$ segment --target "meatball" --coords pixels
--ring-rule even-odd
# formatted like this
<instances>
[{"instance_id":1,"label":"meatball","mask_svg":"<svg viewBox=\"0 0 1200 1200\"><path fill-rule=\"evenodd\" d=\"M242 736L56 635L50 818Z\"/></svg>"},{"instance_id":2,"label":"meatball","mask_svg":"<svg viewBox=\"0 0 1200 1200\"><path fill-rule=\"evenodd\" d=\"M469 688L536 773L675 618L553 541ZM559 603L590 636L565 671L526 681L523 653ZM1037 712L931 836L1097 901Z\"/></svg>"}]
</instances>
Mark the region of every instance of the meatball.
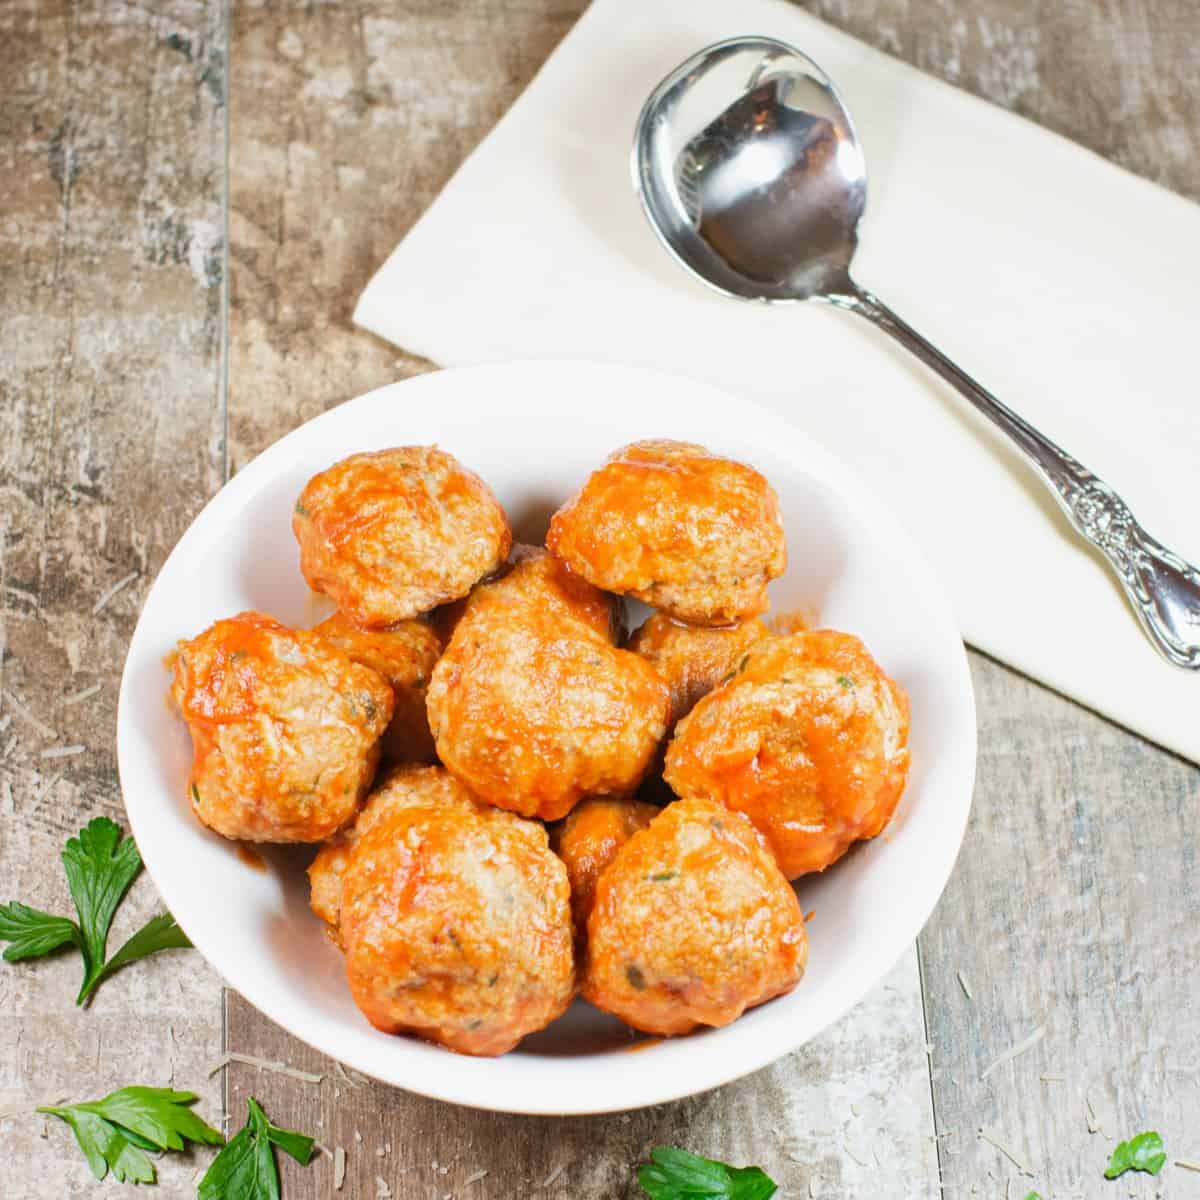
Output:
<instances>
[{"instance_id":1,"label":"meatball","mask_svg":"<svg viewBox=\"0 0 1200 1200\"><path fill-rule=\"evenodd\" d=\"M671 727L688 713L700 699L734 674L751 646L770 634L765 624L757 619L729 628L704 628L680 624L664 614L658 613L651 616L634 634L627 644L628 649L645 657L668 684L671 692Z\"/></svg>"},{"instance_id":2,"label":"meatball","mask_svg":"<svg viewBox=\"0 0 1200 1200\"><path fill-rule=\"evenodd\" d=\"M379 740L393 713L393 695L384 679L314 633L290 629L264 614L248 612L218 622L194 639L180 642L171 691L191 734L195 757L189 788L194 810L201 822L228 838L267 842L318 842L326 839L353 816L370 785L380 756Z\"/></svg>"},{"instance_id":3,"label":"meatball","mask_svg":"<svg viewBox=\"0 0 1200 1200\"><path fill-rule=\"evenodd\" d=\"M377 628L406 620L467 594L472 586L504 561L512 540L506 514L486 484L447 453L435 447L403 447L349 456L310 479L295 505L292 526L300 547L300 567L311 588L329 596L346 616L359 626Z\"/></svg>"},{"instance_id":4,"label":"meatball","mask_svg":"<svg viewBox=\"0 0 1200 1200\"><path fill-rule=\"evenodd\" d=\"M371 796L343 845L326 849L310 869L314 907L325 919L334 916L352 997L372 1025L388 1033L412 1033L466 1054L499 1055L562 1014L573 996L574 984L569 888L564 866L550 850L543 826L478 802L464 786L439 767L398 768Z\"/></svg>"},{"instance_id":5,"label":"meatball","mask_svg":"<svg viewBox=\"0 0 1200 1200\"><path fill-rule=\"evenodd\" d=\"M909 766L907 695L885 674L856 637L831 630L818 630L762 641L750 649L745 666L732 681L702 699L678 727L666 755L666 781L678 795L710 797L746 814L767 838L785 875L791 878L827 867L841 857L855 840L874 837L887 825L905 785Z\"/></svg>"},{"instance_id":6,"label":"meatball","mask_svg":"<svg viewBox=\"0 0 1200 1200\"><path fill-rule=\"evenodd\" d=\"M341 649L353 660L378 672L392 687L395 701L392 718L383 737L382 747L384 758L393 763L411 762L432 763L436 757L426 711L426 691L433 668L441 654L441 641L431 625L421 620L405 621L387 630L362 630L339 612L317 626L313 631Z\"/></svg>"},{"instance_id":7,"label":"meatball","mask_svg":"<svg viewBox=\"0 0 1200 1200\"><path fill-rule=\"evenodd\" d=\"M776 494L764 478L751 467L712 454L703 447L672 441L638 442L614 454L553 517L547 539L548 549L591 583L612 592L630 595L688 624L727 625L750 619L768 609L766 586L786 568L784 532Z\"/></svg>"},{"instance_id":8,"label":"meatball","mask_svg":"<svg viewBox=\"0 0 1200 1200\"><path fill-rule=\"evenodd\" d=\"M676 802L658 814L648 828L631 836L599 879L588 924L588 951L582 990L588 1000L639 1030L660 1035L685 1034L700 1025L720 1026L732 1022L747 1009L791 990L801 978L807 957L807 937L799 904L762 838L747 819L710 800L698 798Z\"/></svg>"},{"instance_id":9,"label":"meatball","mask_svg":"<svg viewBox=\"0 0 1200 1200\"><path fill-rule=\"evenodd\" d=\"M486 801L521 814L553 821L563 816L585 795L628 793L638 786L665 731L669 705L668 687L644 659L616 647L610 600L545 553L518 563L504 577L475 590L433 674L426 702L440 760Z\"/></svg>"},{"instance_id":10,"label":"meatball","mask_svg":"<svg viewBox=\"0 0 1200 1200\"><path fill-rule=\"evenodd\" d=\"M551 834L551 844L565 865L569 882L577 948L581 947L586 935L586 923L591 911L596 882L631 836L649 825L659 811L655 806L635 801L598 797L582 801Z\"/></svg>"}]
</instances>

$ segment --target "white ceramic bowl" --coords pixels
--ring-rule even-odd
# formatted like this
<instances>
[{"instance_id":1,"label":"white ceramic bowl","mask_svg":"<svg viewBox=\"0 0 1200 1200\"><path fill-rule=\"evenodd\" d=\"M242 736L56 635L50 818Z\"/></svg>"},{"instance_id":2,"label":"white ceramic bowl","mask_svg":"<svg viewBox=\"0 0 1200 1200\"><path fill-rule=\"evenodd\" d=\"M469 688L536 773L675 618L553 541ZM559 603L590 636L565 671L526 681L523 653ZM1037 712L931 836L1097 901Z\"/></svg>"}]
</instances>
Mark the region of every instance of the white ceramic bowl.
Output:
<instances>
[{"instance_id":1,"label":"white ceramic bowl","mask_svg":"<svg viewBox=\"0 0 1200 1200\"><path fill-rule=\"evenodd\" d=\"M238 474L201 513L173 551L149 593L131 644L120 693L118 733L121 783L133 833L164 900L200 951L249 1002L296 1036L360 1072L431 1097L492 1110L575 1115L629 1109L693 1094L751 1072L803 1044L852 1007L912 944L949 878L969 812L975 757L975 707L963 647L948 601L916 547L881 502L799 430L742 399L685 379L641 370L574 362L543 362L448 370L384 387L334 409L284 437ZM797 989L723 1029L654 1044L633 1055L625 1027L579 1001L563 1019L500 1059L475 1059L372 1029L351 1002L338 954L307 907L306 849L270 850L268 872L255 871L239 859L234 845L207 831L190 814L186 791L191 746L184 726L163 701L169 680L163 661L179 637L195 635L215 619L254 607L295 625L313 622L312 599L299 572L289 518L295 498L310 475L353 451L435 441L484 476L505 506L521 539L541 541L550 514L612 450L645 436L685 439L753 464L771 480L781 499L792 565L771 588L773 609L814 611L819 623L858 634L911 698L912 778L890 829L819 877L799 882L802 908L814 911L808 971Z\"/></svg>"}]
</instances>

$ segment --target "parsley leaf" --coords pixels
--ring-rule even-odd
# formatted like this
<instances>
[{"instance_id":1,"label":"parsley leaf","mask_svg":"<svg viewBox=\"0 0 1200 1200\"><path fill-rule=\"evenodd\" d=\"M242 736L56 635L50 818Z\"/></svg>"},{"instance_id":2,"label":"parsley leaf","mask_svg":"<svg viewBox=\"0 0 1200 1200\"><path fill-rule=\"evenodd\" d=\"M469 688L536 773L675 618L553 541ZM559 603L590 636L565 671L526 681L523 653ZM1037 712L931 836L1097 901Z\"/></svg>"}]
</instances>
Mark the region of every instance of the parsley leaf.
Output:
<instances>
[{"instance_id":1,"label":"parsley leaf","mask_svg":"<svg viewBox=\"0 0 1200 1200\"><path fill-rule=\"evenodd\" d=\"M107 935L116 909L143 864L133 839L123 839L120 827L106 817L94 818L77 836L67 841L62 857L81 932L85 975L76 1003L82 1004L98 981L104 964Z\"/></svg>"},{"instance_id":2,"label":"parsley leaf","mask_svg":"<svg viewBox=\"0 0 1200 1200\"><path fill-rule=\"evenodd\" d=\"M650 1152L651 1162L638 1167L638 1182L650 1200L767 1200L775 1194L778 1186L758 1167L734 1168L720 1162L700 1157L675 1147L658 1147Z\"/></svg>"},{"instance_id":3,"label":"parsley leaf","mask_svg":"<svg viewBox=\"0 0 1200 1200\"><path fill-rule=\"evenodd\" d=\"M196 1093L175 1091L168 1088L126 1087L99 1100L66 1106L43 1106L37 1111L58 1117L70 1126L95 1178L102 1181L109 1171L121 1182L150 1183L156 1179L155 1167L145 1151L182 1150L185 1140L206 1144L221 1144L224 1138L189 1108L197 1099Z\"/></svg>"},{"instance_id":4,"label":"parsley leaf","mask_svg":"<svg viewBox=\"0 0 1200 1200\"><path fill-rule=\"evenodd\" d=\"M67 842L61 857L79 921L45 913L15 901L0 906L0 940L10 943L2 956L8 961L42 957L72 943L83 957L84 977L75 1003L83 1006L97 985L123 966L162 949L190 947L191 943L170 914L164 913L152 918L121 947L111 960L105 961L107 937L117 907L143 865L134 840L123 837L120 827L106 817L98 817Z\"/></svg>"},{"instance_id":5,"label":"parsley leaf","mask_svg":"<svg viewBox=\"0 0 1200 1200\"><path fill-rule=\"evenodd\" d=\"M82 941L77 926L67 918L48 914L15 901L0 906L0 939L10 943L3 953L3 959L11 962L48 955L70 943L82 947Z\"/></svg>"},{"instance_id":6,"label":"parsley leaf","mask_svg":"<svg viewBox=\"0 0 1200 1200\"><path fill-rule=\"evenodd\" d=\"M1130 1170L1138 1171L1157 1176L1165 1163L1166 1158L1161 1137L1157 1132L1148 1131L1138 1134L1129 1140L1120 1142L1113 1151L1107 1168L1104 1173L1105 1178L1114 1179Z\"/></svg>"},{"instance_id":7,"label":"parsley leaf","mask_svg":"<svg viewBox=\"0 0 1200 1200\"><path fill-rule=\"evenodd\" d=\"M1025 1200L1042 1200L1040 1194L1035 1191L1030 1191L1024 1199Z\"/></svg>"},{"instance_id":8,"label":"parsley leaf","mask_svg":"<svg viewBox=\"0 0 1200 1200\"><path fill-rule=\"evenodd\" d=\"M113 956L104 963L92 984L93 988L121 968L160 950L191 947L191 942L170 913L161 913L151 919L128 939Z\"/></svg>"},{"instance_id":9,"label":"parsley leaf","mask_svg":"<svg viewBox=\"0 0 1200 1200\"><path fill-rule=\"evenodd\" d=\"M280 1200L280 1188L278 1169L272 1146L277 1146L302 1165L307 1165L312 1156L314 1140L297 1132L279 1128L272 1124L256 1100L249 1098L247 1122L217 1156L200 1182L197 1194L199 1200Z\"/></svg>"}]
</instances>

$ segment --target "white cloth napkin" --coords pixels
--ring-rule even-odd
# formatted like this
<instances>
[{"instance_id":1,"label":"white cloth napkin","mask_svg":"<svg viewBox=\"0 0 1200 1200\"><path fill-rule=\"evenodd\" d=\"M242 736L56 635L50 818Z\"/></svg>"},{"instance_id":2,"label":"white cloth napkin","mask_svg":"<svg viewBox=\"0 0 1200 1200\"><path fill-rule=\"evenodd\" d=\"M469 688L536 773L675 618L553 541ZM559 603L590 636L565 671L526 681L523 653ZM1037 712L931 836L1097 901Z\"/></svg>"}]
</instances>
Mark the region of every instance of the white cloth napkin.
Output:
<instances>
[{"instance_id":1,"label":"white cloth napkin","mask_svg":"<svg viewBox=\"0 0 1200 1200\"><path fill-rule=\"evenodd\" d=\"M1010 114L945 85L776 0L596 0L544 68L378 272L360 299L354 320L379 335L446 366L527 357L573 356L654 366L703 378L779 410L859 471L900 514L941 572L968 642L1165 746L1200 762L1200 676L1160 661L1103 563L1072 533L1054 500L1011 448L946 388L861 319L818 304L762 307L712 294L672 262L647 227L630 184L630 138L642 100L666 73L707 43L746 32L774 35L802 48L832 75L856 120L870 170L868 210L854 274L983 383L1119 490L1151 533L1193 562L1200 562L1200 386L1198 380L1200 208Z\"/></svg>"}]
</instances>

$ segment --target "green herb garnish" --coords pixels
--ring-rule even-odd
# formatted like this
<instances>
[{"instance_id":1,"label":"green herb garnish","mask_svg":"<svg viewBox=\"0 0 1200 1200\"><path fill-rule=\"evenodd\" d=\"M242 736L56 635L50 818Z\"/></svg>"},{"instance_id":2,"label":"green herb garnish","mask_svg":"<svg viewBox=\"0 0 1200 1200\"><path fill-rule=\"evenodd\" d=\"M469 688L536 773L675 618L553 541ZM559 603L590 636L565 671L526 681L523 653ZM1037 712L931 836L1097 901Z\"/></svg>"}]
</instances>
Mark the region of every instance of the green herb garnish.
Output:
<instances>
[{"instance_id":1,"label":"green herb garnish","mask_svg":"<svg viewBox=\"0 0 1200 1200\"><path fill-rule=\"evenodd\" d=\"M143 865L134 840L123 837L120 827L106 817L97 817L67 842L61 856L78 920L45 913L15 901L0 906L0 940L10 943L2 956L9 962L45 956L70 944L75 946L83 957L84 977L75 1003L83 1005L98 984L121 967L162 949L190 947L191 943L168 912L154 917L125 943L110 960L105 959L107 937L116 909Z\"/></svg>"},{"instance_id":2,"label":"green herb garnish","mask_svg":"<svg viewBox=\"0 0 1200 1200\"><path fill-rule=\"evenodd\" d=\"M650 1162L638 1167L638 1182L650 1200L768 1200L777 1192L777 1186L759 1167L735 1168L714 1160L706 1159L674 1147L659 1147L651 1151Z\"/></svg>"},{"instance_id":3,"label":"green herb garnish","mask_svg":"<svg viewBox=\"0 0 1200 1200\"><path fill-rule=\"evenodd\" d=\"M1138 1134L1127 1141L1121 1141L1113 1151L1104 1174L1106 1179L1114 1179L1131 1170L1157 1175L1165 1164L1166 1158L1161 1137L1156 1131L1146 1131Z\"/></svg>"},{"instance_id":4,"label":"green herb garnish","mask_svg":"<svg viewBox=\"0 0 1200 1200\"><path fill-rule=\"evenodd\" d=\"M278 1167L273 1149L276 1145L303 1166L310 1161L314 1146L313 1138L274 1126L256 1100L249 1098L247 1122L217 1156L200 1182L197 1195L199 1200L280 1200L280 1185Z\"/></svg>"},{"instance_id":5,"label":"green herb garnish","mask_svg":"<svg viewBox=\"0 0 1200 1200\"><path fill-rule=\"evenodd\" d=\"M100 1100L65 1106L42 1106L36 1111L58 1117L70 1126L95 1178L102 1181L110 1171L119 1182L152 1183L156 1177L155 1167L146 1153L183 1149L185 1140L218 1146L225 1139L189 1108L198 1097L192 1092L178 1092L168 1088L127 1087L112 1093Z\"/></svg>"}]
</instances>

